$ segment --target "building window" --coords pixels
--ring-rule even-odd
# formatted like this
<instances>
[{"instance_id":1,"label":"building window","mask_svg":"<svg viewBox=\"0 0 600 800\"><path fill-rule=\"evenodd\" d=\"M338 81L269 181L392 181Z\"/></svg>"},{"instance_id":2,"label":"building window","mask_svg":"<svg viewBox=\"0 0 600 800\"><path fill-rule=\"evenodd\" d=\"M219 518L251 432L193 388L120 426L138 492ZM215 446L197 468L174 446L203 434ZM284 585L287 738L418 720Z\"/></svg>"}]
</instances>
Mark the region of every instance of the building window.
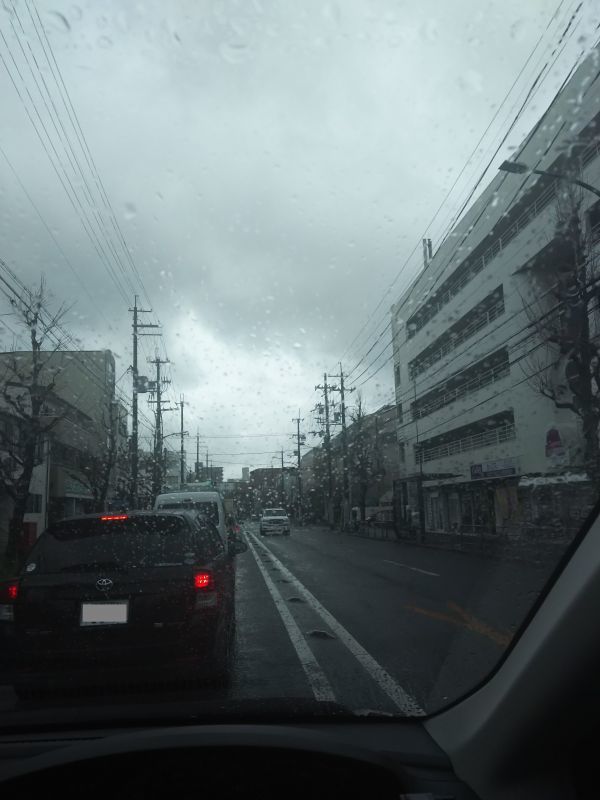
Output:
<instances>
[{"instance_id":1,"label":"building window","mask_svg":"<svg viewBox=\"0 0 600 800\"><path fill-rule=\"evenodd\" d=\"M400 387L400 365L395 363L394 370L395 385L397 389L398 388Z\"/></svg>"},{"instance_id":2,"label":"building window","mask_svg":"<svg viewBox=\"0 0 600 800\"><path fill-rule=\"evenodd\" d=\"M530 194L522 202L515 205L511 212L471 254L464 260L442 284L437 292L426 300L423 304L407 321L408 338L411 338L474 278L525 228L556 198L556 187L554 182L548 184L543 180L538 182ZM600 152L595 133L597 122L596 117L580 134L580 145L584 148L579 154L582 165L587 165L597 157ZM560 157L554 171L561 172ZM591 136L592 141L585 146L586 134ZM597 226L596 242L600 237L600 226ZM590 231L594 228L591 222Z\"/></svg>"},{"instance_id":3,"label":"building window","mask_svg":"<svg viewBox=\"0 0 600 800\"><path fill-rule=\"evenodd\" d=\"M398 403L397 406L397 420L399 424L403 424L403 410L402 403Z\"/></svg>"},{"instance_id":4,"label":"building window","mask_svg":"<svg viewBox=\"0 0 600 800\"><path fill-rule=\"evenodd\" d=\"M469 368L460 370L452 375L439 387L423 395L410 405L411 415L413 420L425 417L463 397L467 396L502 379L510 374L510 367L507 347L503 347L482 359Z\"/></svg>"},{"instance_id":5,"label":"building window","mask_svg":"<svg viewBox=\"0 0 600 800\"><path fill-rule=\"evenodd\" d=\"M500 285L450 327L415 358L409 364L409 377L413 379L456 349L463 343L503 314L505 310L503 286Z\"/></svg>"}]
</instances>

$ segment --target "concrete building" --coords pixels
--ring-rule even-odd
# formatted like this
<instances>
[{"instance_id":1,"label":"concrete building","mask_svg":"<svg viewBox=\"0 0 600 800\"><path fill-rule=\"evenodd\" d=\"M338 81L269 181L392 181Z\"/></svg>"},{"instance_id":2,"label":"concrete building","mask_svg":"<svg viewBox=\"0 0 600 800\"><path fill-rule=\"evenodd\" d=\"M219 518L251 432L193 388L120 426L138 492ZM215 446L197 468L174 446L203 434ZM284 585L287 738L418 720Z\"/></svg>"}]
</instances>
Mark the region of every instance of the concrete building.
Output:
<instances>
[{"instance_id":1,"label":"concrete building","mask_svg":"<svg viewBox=\"0 0 600 800\"><path fill-rule=\"evenodd\" d=\"M282 506L291 512L295 504L298 490L297 469L292 467L284 467L283 472L281 468L271 467L267 468L258 468L250 472L250 486L252 490L255 504L255 511L259 511L264 507Z\"/></svg>"},{"instance_id":2,"label":"concrete building","mask_svg":"<svg viewBox=\"0 0 600 800\"><path fill-rule=\"evenodd\" d=\"M572 184L544 175L499 173L439 247L406 292L391 309L400 469L395 488L398 523L407 526L421 508L427 531L467 530L519 534L528 526L543 526L569 513L576 518L586 513L592 492L583 457L584 445L579 417L540 392L540 375L568 396L565 362L538 320L552 320L563 326L556 293L564 260L565 237L557 234L557 224L579 200L578 218L587 236L589 260L597 256L600 215L599 199L592 191L574 190ZM578 69L512 159L536 169L571 175L600 187L600 90L595 59L590 59ZM597 312L589 312L593 335L597 328Z\"/></svg>"},{"instance_id":3,"label":"concrete building","mask_svg":"<svg viewBox=\"0 0 600 800\"><path fill-rule=\"evenodd\" d=\"M195 479L200 482L210 480L215 486L224 483L224 468L215 466L212 463L207 466L202 462L197 462L195 465Z\"/></svg>"},{"instance_id":4,"label":"concrete building","mask_svg":"<svg viewBox=\"0 0 600 800\"><path fill-rule=\"evenodd\" d=\"M89 510L94 497L89 480L90 457L102 457L111 446L118 455L124 451L127 440L127 416L125 406L115 399L115 362L111 351L59 351L44 355L45 360L41 375L41 384L55 383L45 401L46 420L57 419L55 425L39 444L39 451L30 484L30 495L25 520L30 536L36 536L51 520ZM31 351L0 353L0 373L3 393L9 385L15 394L27 402L28 394L21 386L26 386L32 363ZM108 502L118 497L126 482L126 465L117 457L110 473ZM0 487L0 548L5 543L13 503L4 487ZM7 401L0 398L0 415L4 426L18 426Z\"/></svg>"},{"instance_id":5,"label":"concrete building","mask_svg":"<svg viewBox=\"0 0 600 800\"><path fill-rule=\"evenodd\" d=\"M333 524L348 524L351 517L350 508L354 509L357 520L377 513L391 519L393 515L393 491L394 479L398 477L397 419L395 405L391 404L364 415L360 421L349 422L346 432L347 444L346 470L347 468L350 507L344 509L344 454L342 433L337 433L331 440L331 492L329 486L329 473L326 449L323 443L302 455L301 464L305 509L308 515L315 519L326 519Z\"/></svg>"},{"instance_id":6,"label":"concrete building","mask_svg":"<svg viewBox=\"0 0 600 800\"><path fill-rule=\"evenodd\" d=\"M164 490L175 490L181 488L181 456L179 452L164 448L163 471L163 486ZM185 476L185 462L184 464L184 478Z\"/></svg>"}]
</instances>

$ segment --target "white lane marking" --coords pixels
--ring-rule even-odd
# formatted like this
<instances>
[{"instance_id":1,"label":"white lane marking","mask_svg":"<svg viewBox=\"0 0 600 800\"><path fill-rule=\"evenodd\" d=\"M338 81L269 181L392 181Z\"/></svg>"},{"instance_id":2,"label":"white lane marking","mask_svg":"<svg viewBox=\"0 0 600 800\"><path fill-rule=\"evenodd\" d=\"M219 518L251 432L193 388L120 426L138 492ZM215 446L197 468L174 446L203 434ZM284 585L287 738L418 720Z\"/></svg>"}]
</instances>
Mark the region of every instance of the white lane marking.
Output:
<instances>
[{"instance_id":1,"label":"white lane marking","mask_svg":"<svg viewBox=\"0 0 600 800\"><path fill-rule=\"evenodd\" d=\"M384 559L382 560L386 563L393 564L397 566L424 574L436 577L440 577L439 573L432 572L397 562L392 560Z\"/></svg>"},{"instance_id":2,"label":"white lane marking","mask_svg":"<svg viewBox=\"0 0 600 800\"><path fill-rule=\"evenodd\" d=\"M280 615L298 657L306 675L316 700L336 702L336 697L328 680L307 643L301 631L285 603L251 542L249 541L250 535L255 539L254 534L247 534L248 544L260 571L265 581L267 588Z\"/></svg>"},{"instance_id":3,"label":"white lane marking","mask_svg":"<svg viewBox=\"0 0 600 800\"><path fill-rule=\"evenodd\" d=\"M404 689L395 680L357 641L295 576L283 564L266 545L261 542L253 533L249 533L247 538L252 538L257 546L269 554L273 564L277 566L282 574L290 580L297 592L301 594L312 608L323 620L358 661L371 677L403 713L414 716L421 716L425 713L414 698Z\"/></svg>"}]
</instances>

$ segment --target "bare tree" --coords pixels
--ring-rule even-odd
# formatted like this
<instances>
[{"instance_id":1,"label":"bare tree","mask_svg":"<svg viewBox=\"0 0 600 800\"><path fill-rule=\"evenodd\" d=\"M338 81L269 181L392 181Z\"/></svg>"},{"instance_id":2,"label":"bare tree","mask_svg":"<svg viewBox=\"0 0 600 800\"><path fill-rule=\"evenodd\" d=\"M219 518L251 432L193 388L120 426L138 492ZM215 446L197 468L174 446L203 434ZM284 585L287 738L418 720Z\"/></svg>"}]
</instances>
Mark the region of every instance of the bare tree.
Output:
<instances>
[{"instance_id":1,"label":"bare tree","mask_svg":"<svg viewBox=\"0 0 600 800\"><path fill-rule=\"evenodd\" d=\"M47 312L46 305L48 298L43 277L38 287L27 291L22 297L11 297L9 301L16 321L26 332L30 347L26 355L17 351L4 354L0 379L0 400L4 422L0 429L0 478L6 492L12 501L12 513L10 518L6 554L8 561L17 558L33 469L39 461L44 439L64 416L54 398L54 392L60 368L51 366L52 355L63 346L59 323L69 309L62 304L55 313Z\"/></svg>"},{"instance_id":2,"label":"bare tree","mask_svg":"<svg viewBox=\"0 0 600 800\"><path fill-rule=\"evenodd\" d=\"M81 482L88 490L92 496L92 512L101 512L106 510L107 500L110 488L116 477L115 473L119 465L127 460L127 453L123 448L119 448L117 431L118 421L115 407L109 399L102 413L102 417L96 427L96 439L98 447L95 451L89 450L80 454L78 458L78 467L77 471L70 470L71 477Z\"/></svg>"},{"instance_id":3,"label":"bare tree","mask_svg":"<svg viewBox=\"0 0 600 800\"><path fill-rule=\"evenodd\" d=\"M355 409L350 415L352 423L349 429L348 456L353 485L352 497L358 497L361 521L366 519L366 500L372 472L372 445L369 434L367 422L367 417L362 396L359 391Z\"/></svg>"},{"instance_id":4,"label":"bare tree","mask_svg":"<svg viewBox=\"0 0 600 800\"><path fill-rule=\"evenodd\" d=\"M598 437L600 424L600 342L597 329L600 282L598 267L582 225L581 211L582 193L578 187L570 184L561 190L557 207L557 218L553 256L550 262L550 308L540 302L528 307L530 318L541 339L546 343L548 352L545 358L538 360L532 373L532 382L540 394L552 400L556 408L569 410L580 420L583 443L583 465L592 479L600 478L600 450Z\"/></svg>"}]
</instances>

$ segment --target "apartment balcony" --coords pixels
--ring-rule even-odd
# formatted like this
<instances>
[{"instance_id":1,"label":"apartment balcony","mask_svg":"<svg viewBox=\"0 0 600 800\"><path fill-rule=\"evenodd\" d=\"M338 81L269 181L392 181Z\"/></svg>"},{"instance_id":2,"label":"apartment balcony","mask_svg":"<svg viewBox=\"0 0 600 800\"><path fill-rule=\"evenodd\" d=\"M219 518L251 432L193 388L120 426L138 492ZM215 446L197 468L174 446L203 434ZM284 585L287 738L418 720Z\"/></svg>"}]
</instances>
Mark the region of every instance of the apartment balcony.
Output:
<instances>
[{"instance_id":1,"label":"apartment balcony","mask_svg":"<svg viewBox=\"0 0 600 800\"><path fill-rule=\"evenodd\" d=\"M479 433L470 435L442 444L432 447L424 447L418 450L415 455L417 464L422 464L491 446L503 444L516 439L516 432L514 423L503 426Z\"/></svg>"}]
</instances>

